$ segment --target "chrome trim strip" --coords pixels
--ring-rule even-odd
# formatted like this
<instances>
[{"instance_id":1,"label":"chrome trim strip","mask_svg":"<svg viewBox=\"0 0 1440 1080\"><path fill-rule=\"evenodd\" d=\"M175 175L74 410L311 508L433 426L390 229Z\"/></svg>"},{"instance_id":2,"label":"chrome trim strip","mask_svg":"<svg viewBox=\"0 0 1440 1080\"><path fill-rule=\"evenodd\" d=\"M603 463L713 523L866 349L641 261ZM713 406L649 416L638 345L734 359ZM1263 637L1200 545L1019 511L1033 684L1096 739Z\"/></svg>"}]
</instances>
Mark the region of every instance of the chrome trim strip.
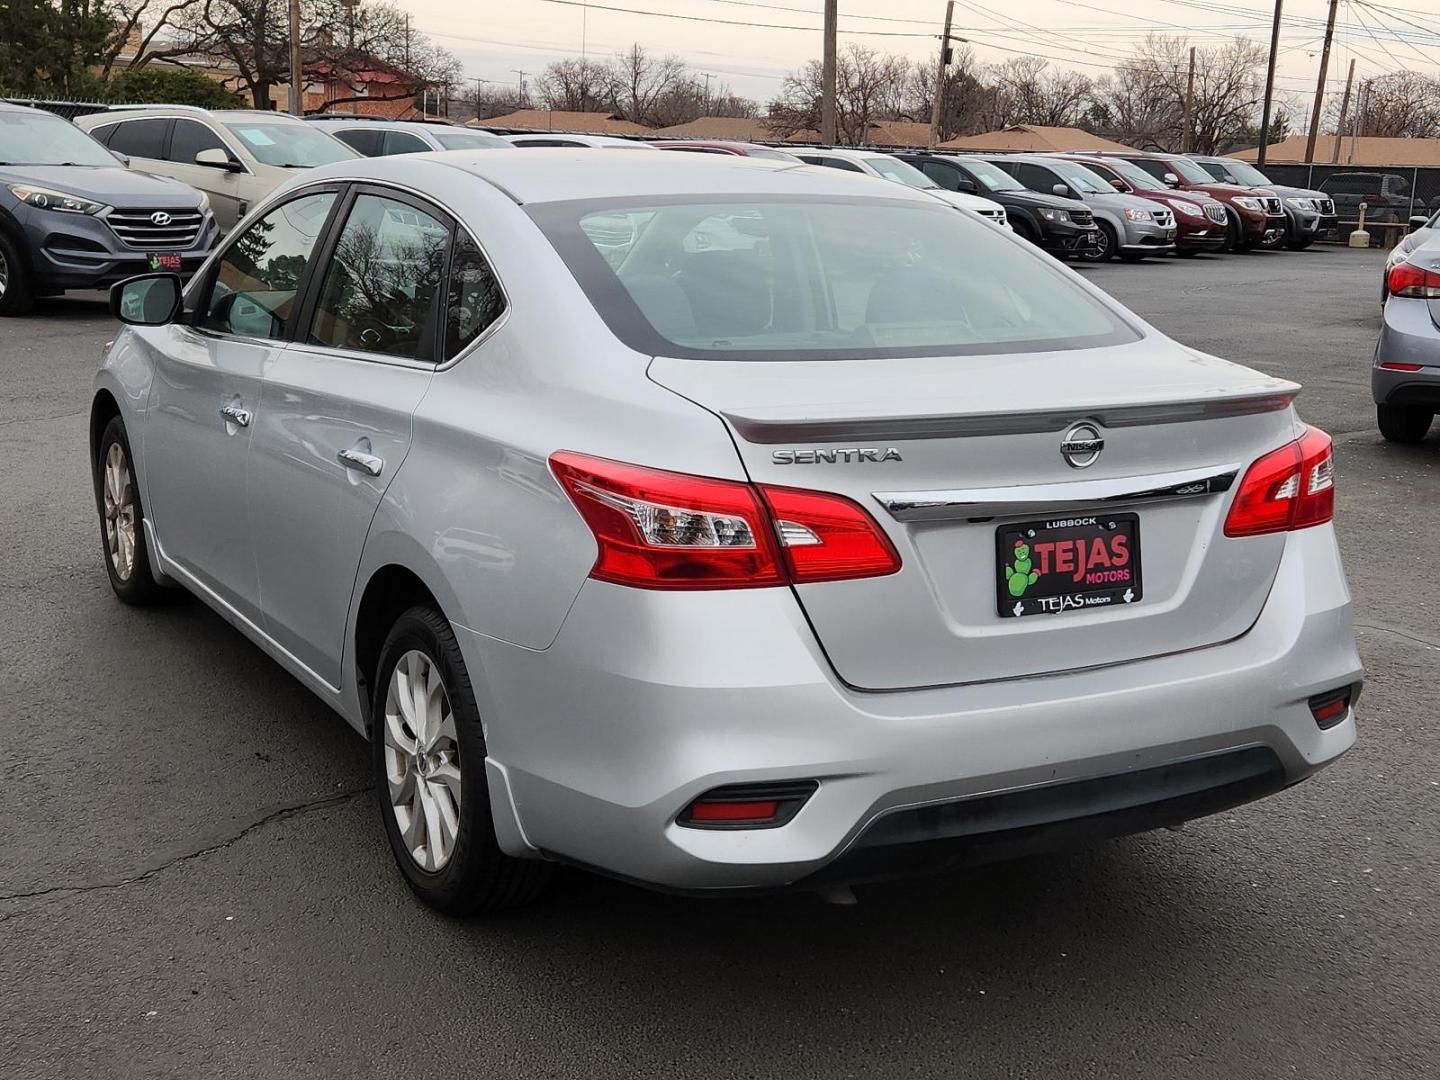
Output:
<instances>
[{"instance_id":1,"label":"chrome trim strip","mask_svg":"<svg viewBox=\"0 0 1440 1080\"><path fill-rule=\"evenodd\" d=\"M1238 464L1145 476L991 488L904 492L876 492L872 497L898 521L931 521L1023 515L1061 515L1094 508L1136 503L1149 503L1199 497L1229 491L1239 472Z\"/></svg>"},{"instance_id":2,"label":"chrome trim strip","mask_svg":"<svg viewBox=\"0 0 1440 1080\"><path fill-rule=\"evenodd\" d=\"M1300 388L1279 390L1207 400L1127 406L982 415L946 415L915 417L885 417L825 420L770 420L725 412L721 414L746 441L766 445L825 442L861 443L1024 434L1059 433L1077 421L1089 420L1109 429L1196 421L1278 411L1290 406Z\"/></svg>"}]
</instances>

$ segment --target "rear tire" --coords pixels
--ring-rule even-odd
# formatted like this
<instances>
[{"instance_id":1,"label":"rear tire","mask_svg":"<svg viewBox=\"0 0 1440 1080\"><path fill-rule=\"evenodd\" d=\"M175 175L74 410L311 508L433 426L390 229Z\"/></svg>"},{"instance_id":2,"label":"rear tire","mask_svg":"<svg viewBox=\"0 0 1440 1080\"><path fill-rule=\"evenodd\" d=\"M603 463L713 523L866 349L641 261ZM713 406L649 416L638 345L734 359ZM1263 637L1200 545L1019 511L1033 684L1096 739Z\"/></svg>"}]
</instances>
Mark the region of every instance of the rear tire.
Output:
<instances>
[{"instance_id":1,"label":"rear tire","mask_svg":"<svg viewBox=\"0 0 1440 1080\"><path fill-rule=\"evenodd\" d=\"M499 849L491 813L486 766L487 750L471 684L454 634L445 616L428 604L412 607L396 620L382 648L374 682L371 735L373 776L384 829L399 869L414 893L429 906L453 916L499 911L531 902L543 892L554 871L550 863L512 858Z\"/></svg>"},{"instance_id":2,"label":"rear tire","mask_svg":"<svg viewBox=\"0 0 1440 1080\"><path fill-rule=\"evenodd\" d=\"M1227 253L1243 251L1243 242L1240 224L1234 212L1227 210L1226 231L1225 241L1220 250Z\"/></svg>"},{"instance_id":3,"label":"rear tire","mask_svg":"<svg viewBox=\"0 0 1440 1080\"><path fill-rule=\"evenodd\" d=\"M28 262L12 239L4 231L0 231L0 317L26 315L33 309L35 294L33 275Z\"/></svg>"},{"instance_id":4,"label":"rear tire","mask_svg":"<svg viewBox=\"0 0 1440 1080\"><path fill-rule=\"evenodd\" d=\"M113 592L123 603L140 606L153 605L166 598L167 591L156 580L152 572L144 526L145 517L133 465L133 458L123 422L118 415L110 419L101 436L92 470L100 527L100 538L108 576Z\"/></svg>"},{"instance_id":5,"label":"rear tire","mask_svg":"<svg viewBox=\"0 0 1440 1080\"><path fill-rule=\"evenodd\" d=\"M1380 432L1387 441L1402 444L1418 444L1425 438L1433 421L1433 413L1427 409L1411 406L1377 405L1377 421Z\"/></svg>"}]
</instances>

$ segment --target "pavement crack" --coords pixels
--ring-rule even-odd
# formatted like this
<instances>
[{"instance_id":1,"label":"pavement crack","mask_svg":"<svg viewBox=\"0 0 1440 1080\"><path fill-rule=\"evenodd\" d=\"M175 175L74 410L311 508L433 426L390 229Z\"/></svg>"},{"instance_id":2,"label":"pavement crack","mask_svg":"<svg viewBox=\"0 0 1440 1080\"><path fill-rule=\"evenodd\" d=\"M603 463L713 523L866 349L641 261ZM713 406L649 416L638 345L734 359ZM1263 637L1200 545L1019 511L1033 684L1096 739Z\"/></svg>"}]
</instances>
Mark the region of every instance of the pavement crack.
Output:
<instances>
[{"instance_id":1,"label":"pavement crack","mask_svg":"<svg viewBox=\"0 0 1440 1080\"><path fill-rule=\"evenodd\" d=\"M1394 635L1433 649L1440 650L1440 640L1431 639L1410 630L1389 625L1360 622L1353 623L1356 627Z\"/></svg>"},{"instance_id":2,"label":"pavement crack","mask_svg":"<svg viewBox=\"0 0 1440 1080\"><path fill-rule=\"evenodd\" d=\"M6 902L60 896L68 896L127 887L147 880L164 871L181 864L227 848L258 830L283 820L341 804L371 791L370 784L320 798L279 807L248 823L235 832L206 840L198 847L167 857L133 873L111 879L75 884L66 884L0 895L0 902ZM0 924L25 913L29 908L0 916Z\"/></svg>"},{"instance_id":3,"label":"pavement crack","mask_svg":"<svg viewBox=\"0 0 1440 1080\"><path fill-rule=\"evenodd\" d=\"M17 424L43 422L70 418L83 415L89 411L87 407L64 413L50 415L26 417L16 417L0 421L0 427L6 427Z\"/></svg>"}]
</instances>

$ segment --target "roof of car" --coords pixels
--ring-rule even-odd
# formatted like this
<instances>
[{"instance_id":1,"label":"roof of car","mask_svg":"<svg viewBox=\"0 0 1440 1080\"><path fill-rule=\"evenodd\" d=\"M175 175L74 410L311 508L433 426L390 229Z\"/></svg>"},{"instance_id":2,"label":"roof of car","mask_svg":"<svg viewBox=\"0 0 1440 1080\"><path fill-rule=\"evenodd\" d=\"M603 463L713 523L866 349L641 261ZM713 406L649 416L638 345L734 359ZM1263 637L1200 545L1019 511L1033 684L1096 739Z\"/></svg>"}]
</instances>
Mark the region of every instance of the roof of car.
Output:
<instances>
[{"instance_id":1,"label":"roof of car","mask_svg":"<svg viewBox=\"0 0 1440 1080\"><path fill-rule=\"evenodd\" d=\"M96 122L151 116L163 118L185 116L207 116L221 122L258 122L305 123L300 119L289 114L272 110L236 109L206 109L192 106L176 105L155 105L151 106L128 106L113 108L104 112L88 114L78 119Z\"/></svg>"},{"instance_id":2,"label":"roof of car","mask_svg":"<svg viewBox=\"0 0 1440 1080\"><path fill-rule=\"evenodd\" d=\"M879 157L890 157L884 151L876 149L864 149L800 146L786 149L797 156L826 156L849 160L864 160Z\"/></svg>"},{"instance_id":3,"label":"roof of car","mask_svg":"<svg viewBox=\"0 0 1440 1080\"><path fill-rule=\"evenodd\" d=\"M782 194L903 199L932 205L933 199L923 192L893 183L881 188L872 177L835 170L822 170L780 160L727 155L660 153L643 155L575 148L537 148L526 153L504 154L482 150L347 160L307 171L308 180L345 176L405 182L413 186L423 186L418 170L458 169L489 182L520 203L531 203L612 198L711 195Z\"/></svg>"}]
</instances>

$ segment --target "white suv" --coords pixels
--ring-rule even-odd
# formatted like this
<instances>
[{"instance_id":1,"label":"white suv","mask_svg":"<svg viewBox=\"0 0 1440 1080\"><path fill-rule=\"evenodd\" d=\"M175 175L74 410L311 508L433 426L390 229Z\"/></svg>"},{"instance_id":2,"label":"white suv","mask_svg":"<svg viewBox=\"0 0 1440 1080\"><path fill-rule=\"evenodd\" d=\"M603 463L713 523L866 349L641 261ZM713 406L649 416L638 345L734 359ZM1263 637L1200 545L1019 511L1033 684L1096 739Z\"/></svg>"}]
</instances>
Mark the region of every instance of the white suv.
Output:
<instances>
[{"instance_id":1,"label":"white suv","mask_svg":"<svg viewBox=\"0 0 1440 1080\"><path fill-rule=\"evenodd\" d=\"M397 121L374 117L316 117L307 119L311 125L335 137L366 157L374 157L434 151L512 148L508 141L492 133L459 127L443 122Z\"/></svg>"},{"instance_id":2,"label":"white suv","mask_svg":"<svg viewBox=\"0 0 1440 1080\"><path fill-rule=\"evenodd\" d=\"M115 153L127 156L138 171L175 178L206 193L222 230L228 232L255 203L304 170L360 155L316 127L287 114L254 110L209 110L192 106L164 105L128 107L80 117L74 122Z\"/></svg>"}]
</instances>

